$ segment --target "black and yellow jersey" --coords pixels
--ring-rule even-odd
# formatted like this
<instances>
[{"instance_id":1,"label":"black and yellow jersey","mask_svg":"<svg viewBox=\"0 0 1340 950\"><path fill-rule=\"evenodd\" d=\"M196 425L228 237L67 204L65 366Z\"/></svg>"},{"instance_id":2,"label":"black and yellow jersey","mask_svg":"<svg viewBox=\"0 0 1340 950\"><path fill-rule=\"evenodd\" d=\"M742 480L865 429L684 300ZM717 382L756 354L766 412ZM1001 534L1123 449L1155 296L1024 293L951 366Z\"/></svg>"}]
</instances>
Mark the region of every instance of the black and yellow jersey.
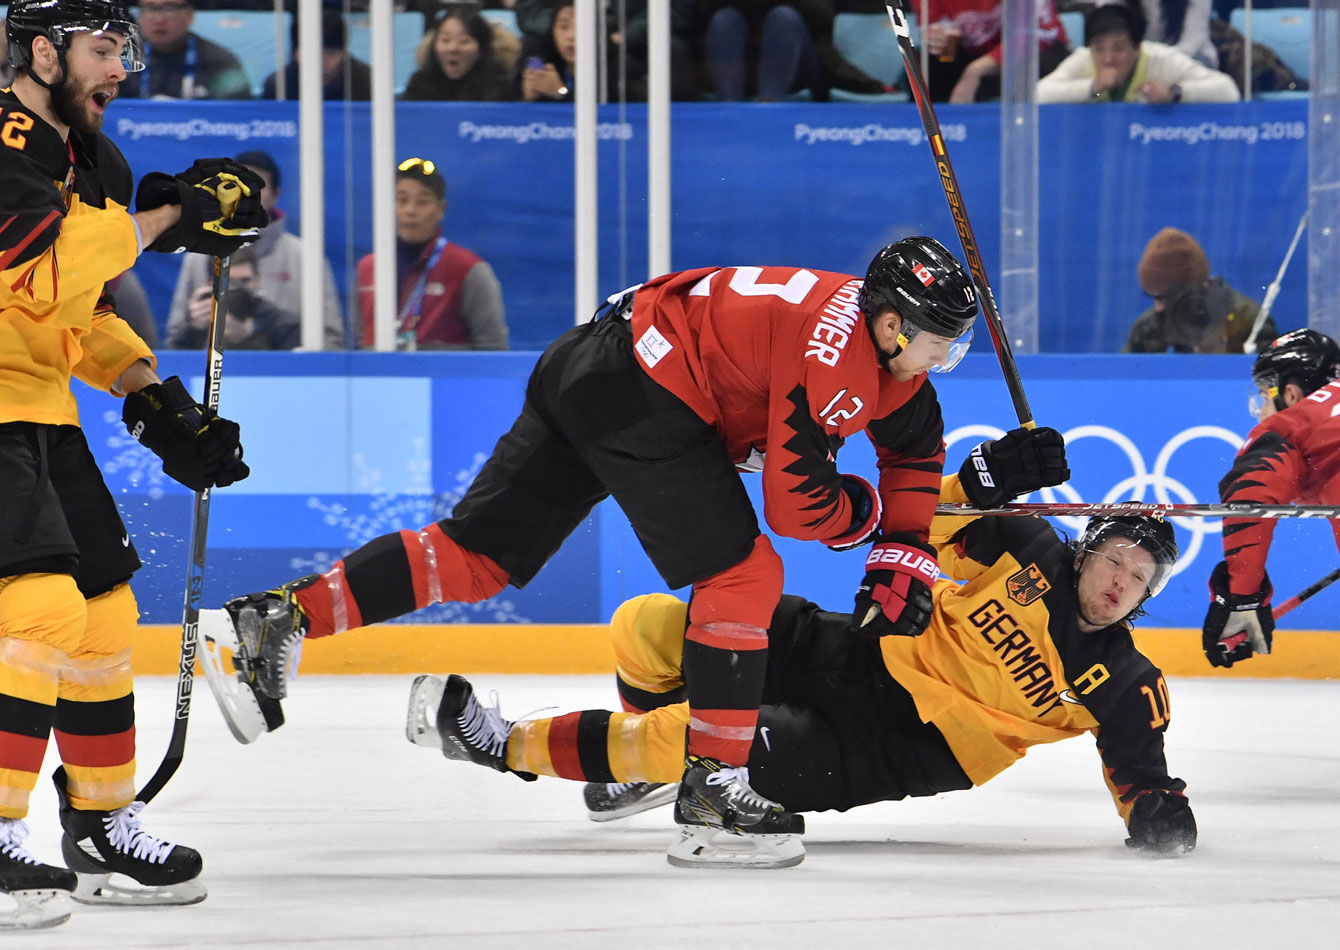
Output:
<instances>
[{"instance_id":1,"label":"black and yellow jersey","mask_svg":"<svg viewBox=\"0 0 1340 950\"><path fill-rule=\"evenodd\" d=\"M78 425L77 407L69 385L72 375L99 389L109 390L121 373L137 359L153 359L150 349L115 313L115 303L103 285L132 266L139 252L136 230L128 210L134 181L123 155L105 135L71 132L68 144L50 124L26 108L9 89L0 90L0 279L0 422L19 421Z\"/></svg>"},{"instance_id":2,"label":"black and yellow jersey","mask_svg":"<svg viewBox=\"0 0 1340 950\"><path fill-rule=\"evenodd\" d=\"M1167 774L1162 741L1170 716L1168 691L1161 672L1136 648L1126 623L1087 633L1078 628L1073 550L1040 518L940 516L932 522L930 540L938 549L942 571L956 581L940 580L935 589L936 606L929 627L920 637L882 637L881 650L889 672L912 696L922 719L937 726L972 783L980 785L1023 756L1029 746L1094 732L1106 779L1124 819L1136 793L1155 788L1181 791L1186 785ZM956 475L944 480L940 501L966 502Z\"/></svg>"}]
</instances>

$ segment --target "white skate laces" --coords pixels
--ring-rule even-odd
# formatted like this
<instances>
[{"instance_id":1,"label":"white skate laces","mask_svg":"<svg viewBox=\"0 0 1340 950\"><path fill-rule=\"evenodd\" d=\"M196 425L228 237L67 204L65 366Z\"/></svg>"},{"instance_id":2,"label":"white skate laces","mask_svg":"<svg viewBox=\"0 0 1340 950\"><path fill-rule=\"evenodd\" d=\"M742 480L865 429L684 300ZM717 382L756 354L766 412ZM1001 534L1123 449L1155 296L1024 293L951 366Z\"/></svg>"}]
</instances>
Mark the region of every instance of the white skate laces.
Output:
<instances>
[{"instance_id":1,"label":"white skate laces","mask_svg":"<svg viewBox=\"0 0 1340 950\"><path fill-rule=\"evenodd\" d=\"M473 693L457 717L464 741L496 758L505 758L507 740L514 724L501 716L500 702L497 692L490 692L490 706L484 706Z\"/></svg>"},{"instance_id":2,"label":"white skate laces","mask_svg":"<svg viewBox=\"0 0 1340 950\"><path fill-rule=\"evenodd\" d=\"M764 798L753 790L749 783L749 771L747 767L740 767L724 767L707 775L705 781L707 785L723 785L732 786L727 794L738 803L746 803L763 810L774 808L774 803Z\"/></svg>"},{"instance_id":3,"label":"white skate laces","mask_svg":"<svg viewBox=\"0 0 1340 950\"><path fill-rule=\"evenodd\" d=\"M0 819L0 853L16 861L34 865L41 863L22 847L22 841L26 839L30 830L24 821L17 819Z\"/></svg>"},{"instance_id":4,"label":"white skate laces","mask_svg":"<svg viewBox=\"0 0 1340 950\"><path fill-rule=\"evenodd\" d=\"M160 839L141 829L138 814L145 806L146 802L136 801L124 807L109 813L103 820L104 828L111 845L123 854L130 854L136 859L159 864L164 864L176 844Z\"/></svg>"}]
</instances>

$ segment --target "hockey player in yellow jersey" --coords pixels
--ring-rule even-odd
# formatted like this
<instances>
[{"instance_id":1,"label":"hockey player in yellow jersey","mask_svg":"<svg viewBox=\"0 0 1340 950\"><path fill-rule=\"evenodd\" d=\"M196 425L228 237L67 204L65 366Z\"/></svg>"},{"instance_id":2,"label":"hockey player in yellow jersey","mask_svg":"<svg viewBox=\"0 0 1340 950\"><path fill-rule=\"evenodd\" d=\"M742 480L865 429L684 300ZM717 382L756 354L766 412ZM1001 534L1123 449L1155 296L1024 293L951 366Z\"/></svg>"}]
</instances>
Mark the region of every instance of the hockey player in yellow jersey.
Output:
<instances>
[{"instance_id":1,"label":"hockey player in yellow jersey","mask_svg":"<svg viewBox=\"0 0 1340 950\"><path fill-rule=\"evenodd\" d=\"M129 268L143 250L193 250L224 256L254 240L265 222L258 175L225 160L202 161L177 177L153 172L140 183L136 214L129 211L134 182L124 157L100 129L105 111L127 71L144 67L139 30L123 0L11 0L6 21L9 62L17 71L11 88L0 90L0 588L0 930L54 925L69 917L69 900L116 903L187 903L204 899L198 852L154 837L141 827L135 795L134 704L129 649L139 612L128 582L141 563L80 430L72 378L124 398L123 417L133 436L163 459L164 472L196 491L246 477L236 425L194 402L178 379L159 380L151 351L120 317L105 284ZM67 869L41 863L23 847L29 801L53 730L63 765L55 772ZM232 216L224 217L217 193L225 181L243 192ZM125 888L112 874L134 881Z\"/></svg>"},{"instance_id":2,"label":"hockey player in yellow jersey","mask_svg":"<svg viewBox=\"0 0 1340 950\"><path fill-rule=\"evenodd\" d=\"M792 812L847 809L870 802L934 794L981 785L1022 757L1030 746L1092 733L1096 739L1104 777L1127 828L1126 844L1153 854L1177 854L1193 849L1197 831L1182 781L1168 774L1162 745L1170 714L1168 689L1160 671L1133 645L1129 624L1166 581L1178 556L1173 530L1165 521L1148 518L1093 519L1077 542L1066 542L1041 518L955 516L935 518L930 535L947 578L937 582L930 625L922 636L865 640L852 633L850 615L827 612L798 597L784 596L769 626L768 686L748 765L751 785ZM686 724L681 663L686 605L668 594L634 598L618 608L610 626L623 712L595 710L513 723L479 702L465 678L419 677L412 692L407 731L411 740L505 771L587 781L587 802L596 820L627 814L667 798L657 786L678 780ZM941 500L994 508L1016 495L1069 477L1055 431L1019 429L975 449L958 474L943 479ZM804 857L793 837L803 824L770 828L782 838L761 835L754 851L720 848L686 828L670 855L672 864L787 866Z\"/></svg>"}]
</instances>

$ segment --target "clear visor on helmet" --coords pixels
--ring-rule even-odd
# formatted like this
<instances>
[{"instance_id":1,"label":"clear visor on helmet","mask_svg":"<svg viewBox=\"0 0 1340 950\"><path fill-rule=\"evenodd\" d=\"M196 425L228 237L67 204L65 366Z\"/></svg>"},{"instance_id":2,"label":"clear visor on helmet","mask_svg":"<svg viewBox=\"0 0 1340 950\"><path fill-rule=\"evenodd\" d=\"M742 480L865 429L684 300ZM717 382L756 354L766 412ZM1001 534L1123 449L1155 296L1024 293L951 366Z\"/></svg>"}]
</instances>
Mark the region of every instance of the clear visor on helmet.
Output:
<instances>
[{"instance_id":1,"label":"clear visor on helmet","mask_svg":"<svg viewBox=\"0 0 1340 950\"><path fill-rule=\"evenodd\" d=\"M928 347L930 357L936 361L929 367L929 372L938 373L947 373L957 366L970 347L974 332L971 326L957 338L952 339L921 328L908 321L904 321L898 340L900 345L905 349L909 348L914 340L918 340L918 345Z\"/></svg>"},{"instance_id":2,"label":"clear visor on helmet","mask_svg":"<svg viewBox=\"0 0 1340 950\"><path fill-rule=\"evenodd\" d=\"M1260 420L1262 412L1267 404L1273 405L1279 393L1278 387L1274 386L1268 380L1262 379L1253 383L1249 390L1248 403L1249 411L1253 418Z\"/></svg>"},{"instance_id":3,"label":"clear visor on helmet","mask_svg":"<svg viewBox=\"0 0 1340 950\"><path fill-rule=\"evenodd\" d=\"M76 33L87 33L95 37L103 35L113 35L125 41L119 54L124 68L128 73L142 71L147 66L139 25L132 21L108 20L53 25L50 29L53 43L68 50L70 42Z\"/></svg>"},{"instance_id":4,"label":"clear visor on helmet","mask_svg":"<svg viewBox=\"0 0 1340 950\"><path fill-rule=\"evenodd\" d=\"M1128 581L1136 585L1144 585L1150 598L1155 596L1163 590L1171 575L1174 563L1161 562L1144 546L1129 538L1119 535L1109 535L1096 544L1085 548L1086 555L1092 557L1107 557L1112 563L1113 570L1126 575Z\"/></svg>"}]
</instances>

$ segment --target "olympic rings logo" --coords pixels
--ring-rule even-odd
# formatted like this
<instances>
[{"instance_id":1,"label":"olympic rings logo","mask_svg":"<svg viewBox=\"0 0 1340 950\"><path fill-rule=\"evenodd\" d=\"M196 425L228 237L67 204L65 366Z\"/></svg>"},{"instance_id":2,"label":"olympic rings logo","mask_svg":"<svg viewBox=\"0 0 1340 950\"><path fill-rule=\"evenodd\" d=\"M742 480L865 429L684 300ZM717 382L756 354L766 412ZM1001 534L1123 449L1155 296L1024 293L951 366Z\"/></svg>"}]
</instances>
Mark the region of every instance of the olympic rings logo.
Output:
<instances>
[{"instance_id":1,"label":"olympic rings logo","mask_svg":"<svg viewBox=\"0 0 1340 950\"><path fill-rule=\"evenodd\" d=\"M1228 444L1235 456L1245 440L1242 436L1221 426L1207 425L1188 427L1169 439L1157 453L1152 468L1148 466L1139 447L1122 432L1105 425L1081 425L1062 433L1068 450L1082 439L1104 439L1126 455L1132 474L1115 482L1101 498L1083 499L1070 483L1040 490L1041 500L1048 503L1112 502L1127 501L1148 502L1161 504L1194 503L1199 500L1186 484L1168 473L1173 457L1185 445L1199 439L1217 439ZM1207 535L1219 535L1222 531L1222 520L1215 518L1175 518L1172 523L1191 537L1188 543L1184 545L1173 575L1181 572L1195 560ZM1005 432L993 425L971 424L954 429L945 435L946 448L966 439L974 445L983 440L1000 438ZM1079 534L1087 520L1080 517L1057 517L1071 533ZM1020 502L1030 499L1030 494L1015 500Z\"/></svg>"}]
</instances>

